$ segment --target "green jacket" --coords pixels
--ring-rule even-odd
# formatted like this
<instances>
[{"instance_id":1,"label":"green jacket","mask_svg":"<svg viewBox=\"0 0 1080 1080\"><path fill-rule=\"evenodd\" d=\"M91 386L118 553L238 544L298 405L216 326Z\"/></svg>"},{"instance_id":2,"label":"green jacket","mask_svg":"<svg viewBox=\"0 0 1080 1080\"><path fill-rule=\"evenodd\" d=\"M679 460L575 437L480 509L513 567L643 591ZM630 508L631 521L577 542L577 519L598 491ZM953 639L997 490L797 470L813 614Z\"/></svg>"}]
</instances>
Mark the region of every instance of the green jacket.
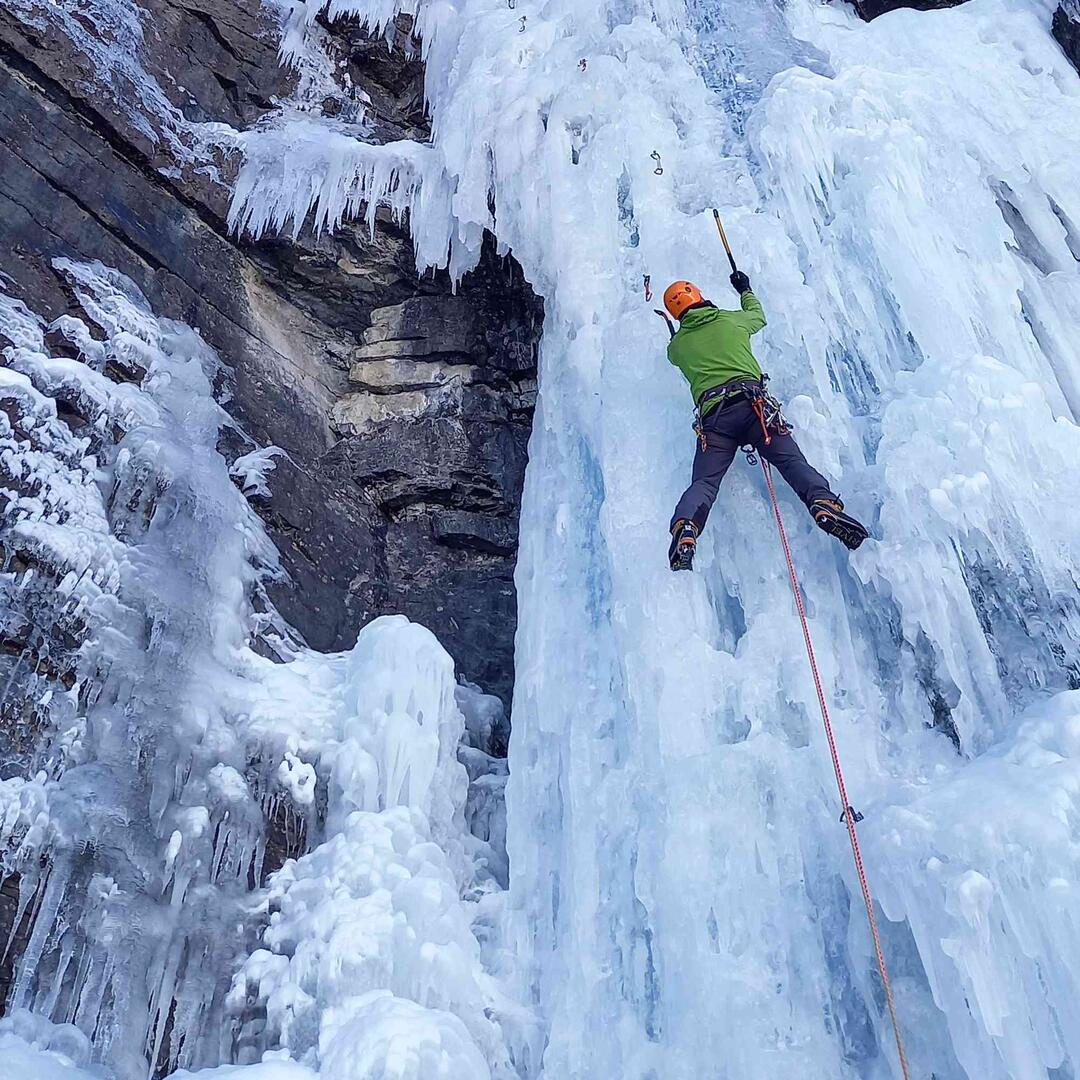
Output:
<instances>
[{"instance_id":1,"label":"green jacket","mask_svg":"<svg viewBox=\"0 0 1080 1080\"><path fill-rule=\"evenodd\" d=\"M679 368L690 384L695 405L706 391L737 379L761 379L761 369L750 348L750 337L767 324L761 304L751 291L741 295L741 311L728 311L710 307L693 308L683 316L679 329L669 343L667 356L670 362ZM717 400L704 409L703 416L717 405Z\"/></svg>"}]
</instances>

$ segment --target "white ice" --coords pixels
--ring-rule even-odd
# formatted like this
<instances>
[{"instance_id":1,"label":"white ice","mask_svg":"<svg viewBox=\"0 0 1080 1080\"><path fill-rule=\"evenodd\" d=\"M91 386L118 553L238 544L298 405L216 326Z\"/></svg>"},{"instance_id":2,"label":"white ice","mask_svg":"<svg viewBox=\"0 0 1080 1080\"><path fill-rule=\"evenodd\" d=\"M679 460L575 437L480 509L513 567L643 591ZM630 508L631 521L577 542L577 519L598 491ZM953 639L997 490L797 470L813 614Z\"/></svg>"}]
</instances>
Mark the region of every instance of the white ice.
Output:
<instances>
[{"instance_id":1,"label":"white ice","mask_svg":"<svg viewBox=\"0 0 1080 1080\"><path fill-rule=\"evenodd\" d=\"M643 3L476 3L419 5L436 150L453 182L454 231L491 227L546 300L540 399L530 456L518 577L521 616L508 797L511 886L527 986L547 1025L520 1065L529 1077L867 1077L897 1073L797 623L759 478L739 467L728 480L693 577L672 579L663 565L664 525L692 454L685 389L662 361L664 332L640 289L689 275L724 303L727 269L707 209L717 205L770 318L759 349L807 449L878 538L850 559L814 530L795 501L782 494L854 801L867 816L863 828L912 1062L941 1077L1061 1077L1080 1064L1069 1038L1078 1009L1068 898L1077 884L1075 803L1065 698L1038 724L1017 717L1078 682L1077 527L1073 506L1080 239L1080 80L1048 32L1052 5L1042 0L978 0L941 13L898 12L864 26L844 5L700 2L689 11ZM358 1L334 7L385 25L390 10ZM1033 791L1058 828L1026 830ZM341 196L326 188L311 192L317 215Z\"/></svg>"},{"instance_id":2,"label":"white ice","mask_svg":"<svg viewBox=\"0 0 1080 1080\"><path fill-rule=\"evenodd\" d=\"M0 1075L141 1080L150 1061L195 1068L234 1059L253 1080L395 1080L509 1078L508 1040L526 1018L489 974L474 919L488 936L500 898L491 867L506 866L498 829L473 837L465 819L470 777L456 756L470 715L495 723L482 693L456 684L453 662L430 632L398 616L371 622L348 653L324 656L305 649L267 611L265 584L280 572L268 537L240 490L258 495L277 448L255 450L230 465L217 451L218 432L230 420L210 393L219 360L191 327L158 318L130 280L100 265L57 261L84 314L54 327L79 348L78 359L52 356L44 324L26 305L0 293L0 331L9 342L0 374L0 462L8 479L3 525L6 551L20 550L34 567L5 569L6 617L45 626L75 614L79 636L73 688L58 693L21 657L4 668L6 691L40 694L44 704L37 772L0 780L0 876L18 887L17 925L26 924L10 1004L17 1012L0 1030ZM291 856L258 887L272 841ZM100 373L108 364L139 375L120 384ZM58 401L85 421L73 431L60 417Z\"/></svg>"},{"instance_id":3,"label":"white ice","mask_svg":"<svg viewBox=\"0 0 1080 1080\"><path fill-rule=\"evenodd\" d=\"M398 663L384 656L365 668L392 703L350 696L349 661L301 655L247 674L234 721L286 781L268 793L305 790L304 763L328 779L327 842L282 869L270 886L281 911L249 948L227 1008L251 1010L237 1056L284 1052L348 1080L452 1070L513 1068L532 1080L891 1077L899 1075L797 622L760 478L740 463L731 471L691 576L671 577L664 564L666 518L691 464L688 393L662 359L665 332L641 289L688 275L722 304L733 296L709 209L717 206L770 319L757 347L806 449L876 536L852 557L815 530L793 497L781 494L863 843L914 1074L945 1080L1062 1080L1080 1070L1075 905L1080 879L1077 762L1080 527L1073 509L1080 397L1080 79L1050 35L1051 0L974 0L947 11L893 13L865 26L843 3L699 0L689 8L646 0L423 0L408 5L422 39L434 138L424 147L378 146L283 109L279 122L247 134L232 220L255 232L373 215L372 197L410 219L420 267L469 268L489 227L546 301L540 384L521 530L517 667L506 813L512 911L483 884L470 937L451 893L465 889L472 838L450 824L466 813L498 836L502 811L443 783L446 747L400 698ZM283 12L283 57L320 73L319 0ZM273 705L252 706L250 684L296 678L309 707L275 691L305 723L293 729ZM154 841L180 865L204 819L166 813ZM446 670L424 663L409 678L460 734L461 709L445 697ZM326 11L384 29L400 7L386 0L336 0ZM62 366L27 360L26 409L67 376ZM417 938L389 947L401 904L417 918ZM357 737L342 732L342 701L368 718ZM395 757L399 728L408 733L415 773ZM484 962L527 1004L510 1006ZM222 1012L190 1019L190 1030L209 1031ZM267 1061L236 1071L254 1080ZM306 829L302 802L287 811Z\"/></svg>"}]
</instances>

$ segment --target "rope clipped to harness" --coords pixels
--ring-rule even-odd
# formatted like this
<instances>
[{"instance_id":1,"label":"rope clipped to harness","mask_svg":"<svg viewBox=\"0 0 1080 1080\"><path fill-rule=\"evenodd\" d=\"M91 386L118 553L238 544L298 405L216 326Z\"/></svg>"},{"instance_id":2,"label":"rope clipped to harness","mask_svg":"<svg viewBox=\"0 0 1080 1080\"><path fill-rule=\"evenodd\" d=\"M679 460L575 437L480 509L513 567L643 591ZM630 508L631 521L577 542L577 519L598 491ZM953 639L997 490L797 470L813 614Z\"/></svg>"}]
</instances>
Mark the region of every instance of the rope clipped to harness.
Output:
<instances>
[{"instance_id":1,"label":"rope clipped to harness","mask_svg":"<svg viewBox=\"0 0 1080 1080\"><path fill-rule=\"evenodd\" d=\"M852 806L849 800L821 678L818 668L806 612L790 546L780 509L769 463L762 457L760 461L787 567L791 589L799 617L806 650L823 722L843 812L840 818L846 826L871 934L878 969L893 1030L903 1080L910 1080L910 1071L903 1043L899 1021L873 905L873 901L859 843L856 824L862 817ZM764 377L760 389L749 396L763 431L764 446L770 445L773 433L786 434L791 429L784 417L779 403L766 392ZM716 226L733 271L738 270L718 211L714 209L713 214ZM748 460L757 461L751 446L748 451Z\"/></svg>"},{"instance_id":2,"label":"rope clipped to harness","mask_svg":"<svg viewBox=\"0 0 1080 1080\"><path fill-rule=\"evenodd\" d=\"M751 405L758 419L763 435L764 445L770 445L773 435L788 435L792 430L792 426L784 416L782 404L766 390L766 385L770 377L763 373L760 387L755 387L750 391Z\"/></svg>"}]
</instances>

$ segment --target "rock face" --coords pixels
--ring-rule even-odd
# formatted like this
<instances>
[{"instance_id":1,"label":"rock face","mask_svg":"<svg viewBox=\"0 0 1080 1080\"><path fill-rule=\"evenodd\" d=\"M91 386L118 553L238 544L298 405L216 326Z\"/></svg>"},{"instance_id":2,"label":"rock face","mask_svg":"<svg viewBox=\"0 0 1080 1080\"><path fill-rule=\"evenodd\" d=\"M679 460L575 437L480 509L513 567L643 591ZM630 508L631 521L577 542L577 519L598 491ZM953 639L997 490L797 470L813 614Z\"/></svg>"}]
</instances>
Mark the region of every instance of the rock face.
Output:
<instances>
[{"instance_id":1,"label":"rock face","mask_svg":"<svg viewBox=\"0 0 1080 1080\"><path fill-rule=\"evenodd\" d=\"M965 0L850 0L857 12L864 20L869 21L885 13L902 8L908 8L920 11L926 11L957 6Z\"/></svg>"},{"instance_id":2,"label":"rock face","mask_svg":"<svg viewBox=\"0 0 1080 1080\"><path fill-rule=\"evenodd\" d=\"M1080 73L1080 4L1075 0L1063 0L1054 13L1052 24L1052 33L1074 66Z\"/></svg>"},{"instance_id":3,"label":"rock face","mask_svg":"<svg viewBox=\"0 0 1080 1080\"><path fill-rule=\"evenodd\" d=\"M455 292L444 275L417 279L407 230L380 215L374 238L359 226L297 241L239 242L225 227L233 160L221 154L216 176L190 154L191 126L212 120L246 128L291 88L277 60L276 31L253 6L185 0L149 0L141 25L108 27L108 79L102 79L101 29L74 23L59 33L48 8L19 0L0 11L0 264L12 291L52 318L68 311L71 302L49 262L57 256L99 260L133 278L160 314L196 325L229 366L229 407L245 432L222 449L235 456L269 444L283 449L268 480L270 498L254 497L291 579L272 596L284 616L319 650L349 647L363 623L384 612L402 612L432 628L451 652L463 674L506 699L511 688L515 608L513 575L518 510L535 389L536 353L542 310L514 264L489 252ZM334 35L353 86L366 93L368 118L378 139L424 136L420 66L347 25ZM322 103L324 113L343 116L352 106L349 94L331 92Z\"/></svg>"}]
</instances>

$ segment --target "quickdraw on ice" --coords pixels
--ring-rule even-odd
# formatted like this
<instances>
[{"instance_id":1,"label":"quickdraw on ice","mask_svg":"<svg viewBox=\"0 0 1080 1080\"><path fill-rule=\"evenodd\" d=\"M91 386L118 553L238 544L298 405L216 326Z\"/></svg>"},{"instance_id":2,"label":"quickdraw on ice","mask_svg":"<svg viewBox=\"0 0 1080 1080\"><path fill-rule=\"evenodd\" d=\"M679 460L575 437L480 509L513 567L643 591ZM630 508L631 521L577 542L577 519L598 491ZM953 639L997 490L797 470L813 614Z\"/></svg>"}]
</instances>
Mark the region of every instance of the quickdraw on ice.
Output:
<instances>
[{"instance_id":1,"label":"quickdraw on ice","mask_svg":"<svg viewBox=\"0 0 1080 1080\"><path fill-rule=\"evenodd\" d=\"M659 175L663 175L663 169L661 161L661 157L658 151L654 150L649 156L656 162L656 166L654 169L654 174Z\"/></svg>"},{"instance_id":2,"label":"quickdraw on ice","mask_svg":"<svg viewBox=\"0 0 1080 1080\"><path fill-rule=\"evenodd\" d=\"M900 1067L904 1080L911 1079L894 998L873 905L873 900L855 826L863 818L852 806L849 800L831 720L810 632L807 614L769 463L762 454L760 461L786 563L791 589L799 618L832 763L842 809L840 819L846 826L860 888L865 907L877 965L894 1034ZM770 422L786 424L779 406L765 391L762 384L761 393L752 400L763 430L764 445L771 443ZM714 208L714 219L733 273L739 272L719 214ZM776 408L765 405L770 400ZM748 458L755 459L751 449Z\"/></svg>"},{"instance_id":3,"label":"quickdraw on ice","mask_svg":"<svg viewBox=\"0 0 1080 1080\"><path fill-rule=\"evenodd\" d=\"M649 274L643 274L643 280L644 298L646 302L651 301L653 295L651 285L651 278Z\"/></svg>"},{"instance_id":4,"label":"quickdraw on ice","mask_svg":"<svg viewBox=\"0 0 1080 1080\"><path fill-rule=\"evenodd\" d=\"M520 18L520 24L519 33L524 33L526 29L527 21L527 16L523 14Z\"/></svg>"}]
</instances>

